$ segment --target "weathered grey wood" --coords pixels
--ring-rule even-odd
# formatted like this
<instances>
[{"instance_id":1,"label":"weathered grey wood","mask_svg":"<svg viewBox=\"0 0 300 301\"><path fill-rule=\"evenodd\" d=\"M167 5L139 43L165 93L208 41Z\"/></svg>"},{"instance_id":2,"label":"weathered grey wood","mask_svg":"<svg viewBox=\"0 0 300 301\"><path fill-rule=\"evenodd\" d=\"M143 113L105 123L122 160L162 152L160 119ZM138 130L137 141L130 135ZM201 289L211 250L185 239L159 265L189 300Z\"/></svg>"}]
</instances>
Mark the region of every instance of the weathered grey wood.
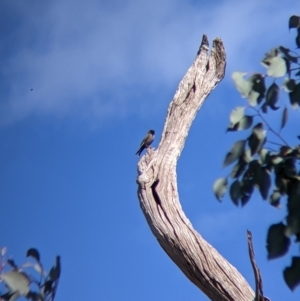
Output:
<instances>
[{"instance_id":1,"label":"weathered grey wood","mask_svg":"<svg viewBox=\"0 0 300 301\"><path fill-rule=\"evenodd\" d=\"M199 109L209 94L224 77L226 61L226 56L222 41L218 39L214 40L212 49L210 54L207 37L203 36L202 42L194 62L182 80L168 109L167 116L161 140L157 150L149 149L138 163L138 196L142 210L153 233L161 246L174 262L191 281L213 301L252 301L254 297L254 292L241 274L208 243L195 230L183 211L179 199L177 187L176 166L191 125Z\"/></svg>"}]
</instances>

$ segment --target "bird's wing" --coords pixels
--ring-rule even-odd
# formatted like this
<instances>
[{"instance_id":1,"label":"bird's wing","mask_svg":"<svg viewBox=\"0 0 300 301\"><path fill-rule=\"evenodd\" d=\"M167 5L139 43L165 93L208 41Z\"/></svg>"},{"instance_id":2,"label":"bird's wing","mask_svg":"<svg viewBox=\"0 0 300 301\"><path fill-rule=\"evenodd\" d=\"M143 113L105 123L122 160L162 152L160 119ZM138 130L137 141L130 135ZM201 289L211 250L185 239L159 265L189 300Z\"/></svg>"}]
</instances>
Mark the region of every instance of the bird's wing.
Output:
<instances>
[{"instance_id":1,"label":"bird's wing","mask_svg":"<svg viewBox=\"0 0 300 301\"><path fill-rule=\"evenodd\" d=\"M141 146L143 146L148 138L149 135L147 134L142 141L140 145Z\"/></svg>"}]
</instances>

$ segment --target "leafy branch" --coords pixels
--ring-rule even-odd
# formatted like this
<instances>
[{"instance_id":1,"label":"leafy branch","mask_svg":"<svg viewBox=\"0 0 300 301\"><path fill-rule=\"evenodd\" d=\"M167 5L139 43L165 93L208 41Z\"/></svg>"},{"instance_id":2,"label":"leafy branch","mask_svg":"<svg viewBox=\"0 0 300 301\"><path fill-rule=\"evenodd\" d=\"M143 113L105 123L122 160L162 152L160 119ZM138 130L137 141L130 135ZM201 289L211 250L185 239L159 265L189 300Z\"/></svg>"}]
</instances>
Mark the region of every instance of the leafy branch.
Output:
<instances>
[{"instance_id":1,"label":"leafy branch","mask_svg":"<svg viewBox=\"0 0 300 301\"><path fill-rule=\"evenodd\" d=\"M267 127L269 131L270 131L276 136L283 142L283 144L288 146L288 144L282 136L271 127L267 121L260 112L260 110L258 110L254 107L249 107L252 109L257 113L257 116L259 116L263 122ZM283 129L286 124L288 115L287 114L287 110L285 107L282 117L282 121L280 131Z\"/></svg>"},{"instance_id":2,"label":"leafy branch","mask_svg":"<svg viewBox=\"0 0 300 301\"><path fill-rule=\"evenodd\" d=\"M59 281L61 268L60 261L60 256L56 256L56 261L54 266L53 266L48 274L46 273L40 260L40 255L37 249L31 248L27 251L26 256L34 259L34 263L30 262L27 262L18 267L12 258L6 259L5 256L7 250L5 247L0 250L0 278L6 286L6 292L0 295L0 301L14 301L23 296L27 299L33 301L53 301L55 297L56 292ZM28 268L32 270L39 276L39 280L36 280L32 275L27 272ZM10 271L4 272L5 268L10 268ZM37 288L36 290L32 290L32 286Z\"/></svg>"},{"instance_id":3,"label":"leafy branch","mask_svg":"<svg viewBox=\"0 0 300 301\"><path fill-rule=\"evenodd\" d=\"M229 188L229 196L234 204L243 206L249 202L255 189L257 188L263 200L268 200L272 206L279 208L281 198L286 197L287 214L284 220L269 227L267 238L268 259L274 259L285 255L288 251L291 244L291 238L295 236L295 243L300 243L300 171L297 167L300 162L300 145L291 146L281 135L281 131L287 124L289 106L296 110L300 105L300 77L299 64L300 57L296 52L282 46L270 50L261 61L261 65L267 69L265 74L258 73L251 74L248 78L246 72L236 71L231 75L236 88L243 98L247 98L248 106L233 109L229 117L230 123L227 129L228 132L245 131L252 129L247 139L236 141L224 158L223 168L235 163L235 164L228 176L217 179L212 188L217 199L221 201ZM286 104L282 112L280 129L277 133L262 114L275 112L281 107L277 105L282 88L287 93L290 105ZM285 282L291 290L300 284L300 257L293 257L291 266L286 268L283 273ZM289 20L289 29L293 28L297 29L296 46L300 49L300 16L291 16ZM269 131L276 136L281 143L270 141L267 137ZM275 80L285 77L280 87ZM267 143L279 147L274 150L267 147ZM256 111L254 115L246 114L246 110ZM260 122L253 125L253 120L260 117ZM267 80L273 80L267 90ZM270 195L271 185L274 189Z\"/></svg>"}]
</instances>

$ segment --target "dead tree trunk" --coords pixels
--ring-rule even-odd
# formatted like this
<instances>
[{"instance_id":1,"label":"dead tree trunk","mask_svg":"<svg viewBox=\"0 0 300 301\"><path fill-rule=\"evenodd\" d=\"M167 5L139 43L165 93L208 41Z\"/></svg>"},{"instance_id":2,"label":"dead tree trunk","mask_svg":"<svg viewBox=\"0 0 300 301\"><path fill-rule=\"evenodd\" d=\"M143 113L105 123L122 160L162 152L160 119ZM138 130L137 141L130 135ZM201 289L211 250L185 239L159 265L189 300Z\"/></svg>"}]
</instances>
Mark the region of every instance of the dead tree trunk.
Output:
<instances>
[{"instance_id":1,"label":"dead tree trunk","mask_svg":"<svg viewBox=\"0 0 300 301\"><path fill-rule=\"evenodd\" d=\"M204 35L195 60L180 83L173 99L169 106L166 120L160 143L157 150L149 149L138 164L138 196L142 210L152 231L162 248L182 271L197 287L213 301L252 301L254 297L254 292L240 273L229 263L209 244L195 230L183 211L179 199L177 188L176 165L182 150L191 125L200 107L209 94L223 78L225 73L226 57L222 41L218 39L214 40L210 55L207 37Z\"/></svg>"}]
</instances>

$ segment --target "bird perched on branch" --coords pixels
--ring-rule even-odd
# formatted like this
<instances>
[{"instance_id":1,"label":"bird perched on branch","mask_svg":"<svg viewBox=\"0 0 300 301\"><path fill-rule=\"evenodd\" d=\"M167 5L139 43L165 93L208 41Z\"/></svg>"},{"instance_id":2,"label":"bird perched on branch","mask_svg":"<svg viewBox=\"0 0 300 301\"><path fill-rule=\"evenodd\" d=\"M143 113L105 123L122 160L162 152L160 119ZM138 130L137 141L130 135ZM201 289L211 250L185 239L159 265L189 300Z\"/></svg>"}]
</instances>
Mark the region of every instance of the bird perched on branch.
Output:
<instances>
[{"instance_id":1,"label":"bird perched on branch","mask_svg":"<svg viewBox=\"0 0 300 301\"><path fill-rule=\"evenodd\" d=\"M149 130L147 134L142 141L140 145L140 147L136 153L136 155L140 156L140 155L144 149L149 147L153 141L155 137L155 131L153 130Z\"/></svg>"}]
</instances>

